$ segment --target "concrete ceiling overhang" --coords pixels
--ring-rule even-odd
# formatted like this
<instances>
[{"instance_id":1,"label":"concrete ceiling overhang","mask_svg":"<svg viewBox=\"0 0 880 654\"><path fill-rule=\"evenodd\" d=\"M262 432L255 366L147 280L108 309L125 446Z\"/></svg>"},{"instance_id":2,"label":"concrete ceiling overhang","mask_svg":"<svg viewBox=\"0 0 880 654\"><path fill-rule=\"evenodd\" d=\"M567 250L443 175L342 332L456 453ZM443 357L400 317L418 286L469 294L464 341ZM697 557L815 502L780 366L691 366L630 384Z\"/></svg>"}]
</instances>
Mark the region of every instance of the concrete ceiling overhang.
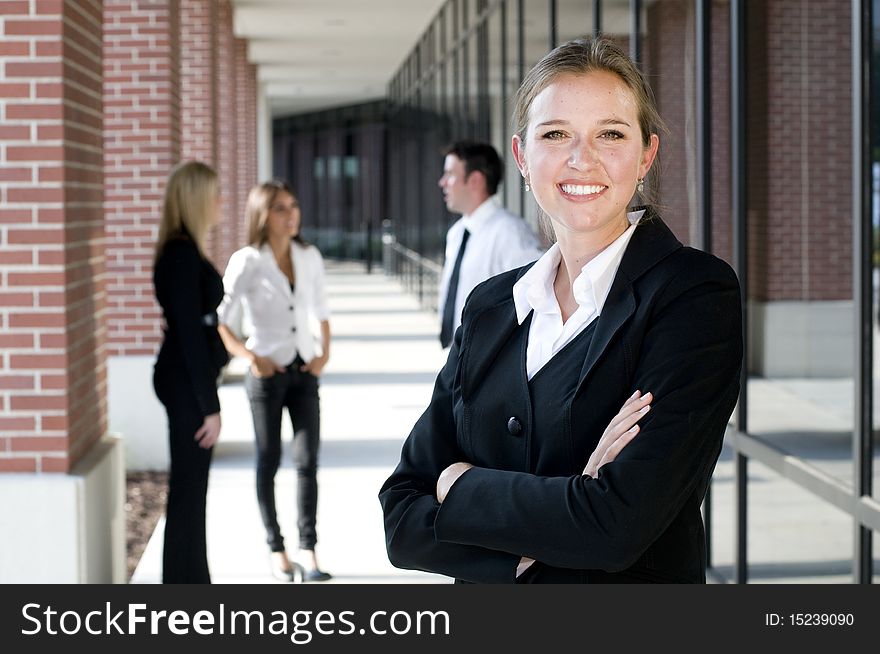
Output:
<instances>
[{"instance_id":1,"label":"concrete ceiling overhang","mask_svg":"<svg viewBox=\"0 0 880 654\"><path fill-rule=\"evenodd\" d=\"M248 40L248 60L257 66L257 77L264 89L273 116L281 116L369 101L385 97L388 83L446 0L234 0L234 31L237 36Z\"/></svg>"}]
</instances>

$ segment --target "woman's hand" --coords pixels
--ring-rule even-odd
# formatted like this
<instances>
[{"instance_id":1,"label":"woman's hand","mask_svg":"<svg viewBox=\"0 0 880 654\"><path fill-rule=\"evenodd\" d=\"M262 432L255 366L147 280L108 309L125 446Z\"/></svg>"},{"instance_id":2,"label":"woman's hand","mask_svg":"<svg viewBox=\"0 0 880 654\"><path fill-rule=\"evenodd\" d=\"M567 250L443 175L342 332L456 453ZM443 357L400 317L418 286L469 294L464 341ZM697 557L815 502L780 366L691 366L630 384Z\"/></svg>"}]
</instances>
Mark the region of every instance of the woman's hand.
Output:
<instances>
[{"instance_id":1,"label":"woman's hand","mask_svg":"<svg viewBox=\"0 0 880 654\"><path fill-rule=\"evenodd\" d=\"M438 502L442 504L453 484L457 481L460 476L473 467L470 463L458 462L447 467L439 476L436 486L436 494Z\"/></svg>"},{"instance_id":2,"label":"woman's hand","mask_svg":"<svg viewBox=\"0 0 880 654\"><path fill-rule=\"evenodd\" d=\"M595 478L602 465L611 462L638 433L639 427L637 423L650 409L650 403L654 396L649 392L643 395L637 390L624 404L619 412L612 420L604 432L597 446L591 455L582 475Z\"/></svg>"},{"instance_id":3,"label":"woman's hand","mask_svg":"<svg viewBox=\"0 0 880 654\"><path fill-rule=\"evenodd\" d=\"M300 369L303 372L308 372L316 377L320 376L329 359L329 355L322 355L318 357L315 357L306 364L301 366Z\"/></svg>"},{"instance_id":4,"label":"woman's hand","mask_svg":"<svg viewBox=\"0 0 880 654\"><path fill-rule=\"evenodd\" d=\"M277 373L284 372L285 368L277 364L268 357L263 357L258 355L254 355L250 367L251 372L255 377L260 378L270 377Z\"/></svg>"},{"instance_id":5,"label":"woman's hand","mask_svg":"<svg viewBox=\"0 0 880 654\"><path fill-rule=\"evenodd\" d=\"M219 438L221 425L220 413L216 413L205 416L203 424L195 433L195 439L201 448L206 449L212 448Z\"/></svg>"}]
</instances>

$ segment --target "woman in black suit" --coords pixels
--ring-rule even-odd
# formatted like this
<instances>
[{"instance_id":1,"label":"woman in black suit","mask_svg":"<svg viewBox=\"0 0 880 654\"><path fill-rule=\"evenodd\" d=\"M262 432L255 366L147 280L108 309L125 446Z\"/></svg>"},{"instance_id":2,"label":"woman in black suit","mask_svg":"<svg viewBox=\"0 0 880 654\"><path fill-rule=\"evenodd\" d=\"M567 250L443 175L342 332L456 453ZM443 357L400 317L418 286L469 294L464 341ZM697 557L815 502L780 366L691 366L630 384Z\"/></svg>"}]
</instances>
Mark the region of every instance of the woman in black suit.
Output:
<instances>
[{"instance_id":1,"label":"woman in black suit","mask_svg":"<svg viewBox=\"0 0 880 654\"><path fill-rule=\"evenodd\" d=\"M380 492L389 557L396 566L432 571L472 582L705 582L706 553L700 506L721 448L724 431L738 395L742 353L740 290L730 266L706 253L682 246L651 206L626 209L637 192L644 198L656 184L645 180L656 158L662 126L648 83L622 50L610 40L574 40L550 52L527 76L517 94L512 152L557 241L535 264L491 278L471 293L446 364L438 376L431 402L405 443L400 463Z\"/></svg>"},{"instance_id":2,"label":"woman in black suit","mask_svg":"<svg viewBox=\"0 0 880 654\"><path fill-rule=\"evenodd\" d=\"M218 180L214 170L201 162L186 162L172 170L167 183L153 274L156 297L162 308L166 325L154 372L154 388L168 415L171 461L164 538L163 565L163 583L210 583L206 551L205 516L208 476L213 447L219 436L221 424L216 381L228 357L217 330L217 308L223 296L222 278L204 254L204 241L209 228L217 222L220 212Z\"/></svg>"}]
</instances>

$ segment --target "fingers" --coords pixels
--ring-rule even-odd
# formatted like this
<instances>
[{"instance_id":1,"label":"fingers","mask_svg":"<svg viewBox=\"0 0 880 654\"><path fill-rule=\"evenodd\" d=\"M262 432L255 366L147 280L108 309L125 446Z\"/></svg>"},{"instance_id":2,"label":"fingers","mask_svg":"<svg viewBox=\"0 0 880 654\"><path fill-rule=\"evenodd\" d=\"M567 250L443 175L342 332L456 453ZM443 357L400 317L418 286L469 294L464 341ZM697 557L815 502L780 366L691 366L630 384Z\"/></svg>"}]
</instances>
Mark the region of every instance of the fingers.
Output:
<instances>
[{"instance_id":1,"label":"fingers","mask_svg":"<svg viewBox=\"0 0 880 654\"><path fill-rule=\"evenodd\" d=\"M600 446L606 443L610 439L615 439L628 430L650 410L650 403L653 399L653 395L649 392L642 395L637 390L624 404L619 413L614 417L605 430L600 440Z\"/></svg>"},{"instance_id":2,"label":"fingers","mask_svg":"<svg viewBox=\"0 0 880 654\"><path fill-rule=\"evenodd\" d=\"M622 435L610 446L606 450L598 467L615 460L621 451L633 440L640 430L639 426L635 425Z\"/></svg>"}]
</instances>

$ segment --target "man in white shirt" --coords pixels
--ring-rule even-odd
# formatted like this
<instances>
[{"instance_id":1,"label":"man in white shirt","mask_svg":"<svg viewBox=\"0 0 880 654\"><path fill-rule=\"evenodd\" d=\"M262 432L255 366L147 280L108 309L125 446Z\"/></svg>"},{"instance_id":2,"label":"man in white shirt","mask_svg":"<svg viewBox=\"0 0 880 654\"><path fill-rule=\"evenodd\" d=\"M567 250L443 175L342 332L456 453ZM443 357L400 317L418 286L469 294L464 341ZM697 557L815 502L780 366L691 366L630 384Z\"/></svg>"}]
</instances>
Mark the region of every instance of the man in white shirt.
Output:
<instances>
[{"instance_id":1,"label":"man in white shirt","mask_svg":"<svg viewBox=\"0 0 880 654\"><path fill-rule=\"evenodd\" d=\"M539 258L543 252L539 239L523 219L507 211L493 198L501 181L502 163L495 149L489 144L466 141L459 141L446 148L443 175L439 181L448 211L463 214L448 230L446 238L445 261L440 280L439 305L441 324L440 340L444 348L450 345L455 330L460 325L462 309L466 298L476 285L492 276L524 265Z\"/></svg>"}]
</instances>

